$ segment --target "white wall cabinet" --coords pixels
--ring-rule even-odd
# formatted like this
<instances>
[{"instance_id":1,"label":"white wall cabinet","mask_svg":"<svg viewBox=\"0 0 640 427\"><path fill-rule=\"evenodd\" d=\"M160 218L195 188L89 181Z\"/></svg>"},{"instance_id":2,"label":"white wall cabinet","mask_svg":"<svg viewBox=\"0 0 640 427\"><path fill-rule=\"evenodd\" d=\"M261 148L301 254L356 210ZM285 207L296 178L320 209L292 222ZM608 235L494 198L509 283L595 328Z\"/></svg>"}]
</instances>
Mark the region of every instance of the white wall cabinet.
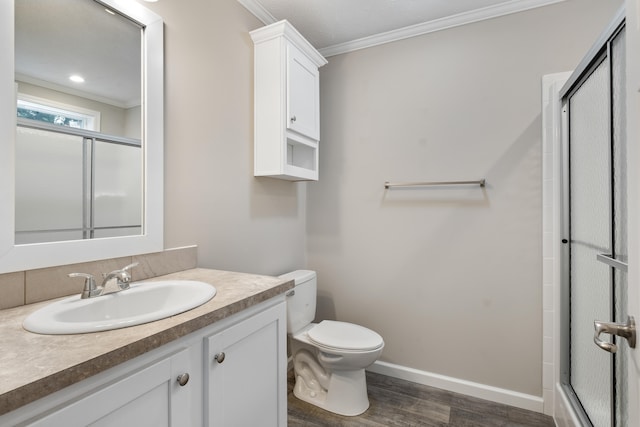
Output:
<instances>
[{"instance_id":1,"label":"white wall cabinet","mask_svg":"<svg viewBox=\"0 0 640 427\"><path fill-rule=\"evenodd\" d=\"M206 425L217 427L250 426L287 427L286 342L286 303L283 296L278 296L94 376L0 417L0 425L6 426L21 425L42 427L57 426L100 426L199 427ZM181 385L178 378L184 374L190 375L187 382ZM225 354L224 360L215 360L215 354Z\"/></svg>"},{"instance_id":2,"label":"white wall cabinet","mask_svg":"<svg viewBox=\"0 0 640 427\"><path fill-rule=\"evenodd\" d=\"M290 180L318 180L318 152L320 136L319 87L319 67L327 63L326 59L285 20L255 30L250 33L254 43L254 176L266 176Z\"/></svg>"}]
</instances>

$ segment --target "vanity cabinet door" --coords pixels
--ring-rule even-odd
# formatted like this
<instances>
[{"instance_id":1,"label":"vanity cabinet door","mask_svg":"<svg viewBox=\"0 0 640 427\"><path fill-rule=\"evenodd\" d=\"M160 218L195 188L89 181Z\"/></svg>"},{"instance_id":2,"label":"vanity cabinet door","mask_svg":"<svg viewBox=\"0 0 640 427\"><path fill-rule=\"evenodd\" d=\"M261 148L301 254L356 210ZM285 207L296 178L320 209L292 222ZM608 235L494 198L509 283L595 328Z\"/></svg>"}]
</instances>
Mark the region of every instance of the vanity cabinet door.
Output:
<instances>
[{"instance_id":1,"label":"vanity cabinet door","mask_svg":"<svg viewBox=\"0 0 640 427\"><path fill-rule=\"evenodd\" d=\"M319 76L318 67L304 54L298 49L290 43L287 43L287 109L288 113L287 128L311 139L315 141L319 141Z\"/></svg>"},{"instance_id":2,"label":"vanity cabinet door","mask_svg":"<svg viewBox=\"0 0 640 427\"><path fill-rule=\"evenodd\" d=\"M286 305L282 302L205 339L205 401L207 425L214 427L254 426L267 427L287 427L286 400Z\"/></svg>"},{"instance_id":3,"label":"vanity cabinet door","mask_svg":"<svg viewBox=\"0 0 640 427\"><path fill-rule=\"evenodd\" d=\"M121 426L152 427L173 426L178 427L194 425L191 415L190 405L192 392L188 382L183 387L177 382L177 376L189 371L190 358L188 348L140 370L135 371L119 380L48 415L27 425L40 427L61 426Z\"/></svg>"}]
</instances>

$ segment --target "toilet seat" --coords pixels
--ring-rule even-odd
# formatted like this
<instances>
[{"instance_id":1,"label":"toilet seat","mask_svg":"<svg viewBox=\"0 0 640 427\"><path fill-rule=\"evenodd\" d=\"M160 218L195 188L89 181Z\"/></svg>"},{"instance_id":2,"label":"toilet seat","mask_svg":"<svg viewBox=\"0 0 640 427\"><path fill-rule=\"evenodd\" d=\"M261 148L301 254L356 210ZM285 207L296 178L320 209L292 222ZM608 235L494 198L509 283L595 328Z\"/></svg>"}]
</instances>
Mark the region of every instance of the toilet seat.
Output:
<instances>
[{"instance_id":1,"label":"toilet seat","mask_svg":"<svg viewBox=\"0 0 640 427\"><path fill-rule=\"evenodd\" d=\"M328 349L341 350L349 352L369 351L378 349L385 344L382 338L378 333L359 325L345 322L325 320L308 330L307 335L310 341L317 345Z\"/></svg>"}]
</instances>

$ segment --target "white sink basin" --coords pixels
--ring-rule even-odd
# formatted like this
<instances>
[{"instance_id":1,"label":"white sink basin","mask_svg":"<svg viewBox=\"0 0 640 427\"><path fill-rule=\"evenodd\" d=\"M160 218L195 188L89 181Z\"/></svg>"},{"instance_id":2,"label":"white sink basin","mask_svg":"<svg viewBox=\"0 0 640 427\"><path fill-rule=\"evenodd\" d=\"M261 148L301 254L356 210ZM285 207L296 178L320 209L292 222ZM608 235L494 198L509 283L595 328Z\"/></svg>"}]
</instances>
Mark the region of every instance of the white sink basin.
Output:
<instances>
[{"instance_id":1,"label":"white sink basin","mask_svg":"<svg viewBox=\"0 0 640 427\"><path fill-rule=\"evenodd\" d=\"M141 324L169 317L192 309L205 303L215 296L216 288L204 282L179 280L132 283L130 289L92 298L82 299L77 295L54 302L34 312L25 319L22 326L29 331L42 334L70 334L96 332L122 328Z\"/></svg>"}]
</instances>

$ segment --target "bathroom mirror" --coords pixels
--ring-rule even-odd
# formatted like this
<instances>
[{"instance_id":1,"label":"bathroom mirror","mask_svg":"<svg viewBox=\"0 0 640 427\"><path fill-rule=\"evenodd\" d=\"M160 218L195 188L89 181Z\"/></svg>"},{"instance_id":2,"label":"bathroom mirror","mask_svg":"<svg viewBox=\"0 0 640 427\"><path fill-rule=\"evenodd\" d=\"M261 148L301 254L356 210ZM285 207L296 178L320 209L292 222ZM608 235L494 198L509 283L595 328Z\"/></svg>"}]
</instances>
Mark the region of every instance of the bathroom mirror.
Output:
<instances>
[{"instance_id":1,"label":"bathroom mirror","mask_svg":"<svg viewBox=\"0 0 640 427\"><path fill-rule=\"evenodd\" d=\"M76 0L16 0L14 11L15 80L17 91L17 122L14 159L15 175L15 245L133 235L142 234L142 217L141 70L142 26L96 1Z\"/></svg>"},{"instance_id":2,"label":"bathroom mirror","mask_svg":"<svg viewBox=\"0 0 640 427\"><path fill-rule=\"evenodd\" d=\"M158 251L163 249L163 23L159 16L133 1L111 0L62 0L51 2L36 0L1 1L0 8L0 56L4 65L0 71L0 233L0 273ZM77 85L67 80L72 72L84 74L85 82ZM47 175L49 169L66 172ZM28 12L30 7L36 8L40 14ZM71 165L65 162L70 158L75 159ZM82 194L70 193L70 187Z\"/></svg>"}]
</instances>

